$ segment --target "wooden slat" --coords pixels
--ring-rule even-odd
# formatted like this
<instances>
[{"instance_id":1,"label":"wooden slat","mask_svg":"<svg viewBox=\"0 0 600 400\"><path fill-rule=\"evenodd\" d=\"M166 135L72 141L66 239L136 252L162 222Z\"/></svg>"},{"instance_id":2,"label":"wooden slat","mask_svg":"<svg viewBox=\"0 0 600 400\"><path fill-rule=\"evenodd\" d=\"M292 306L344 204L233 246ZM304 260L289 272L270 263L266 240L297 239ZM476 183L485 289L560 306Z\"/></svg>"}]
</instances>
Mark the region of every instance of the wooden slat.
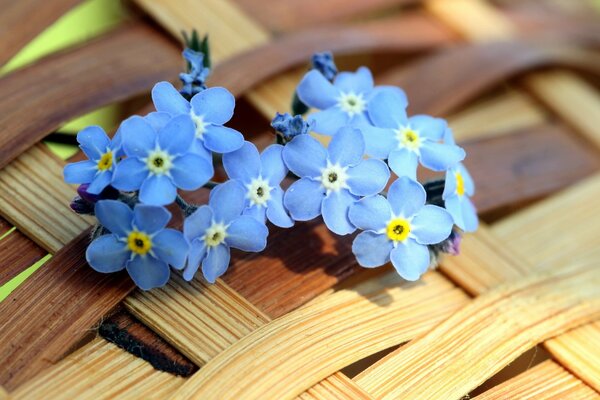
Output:
<instances>
[{"instance_id":1,"label":"wooden slat","mask_svg":"<svg viewBox=\"0 0 600 400\"><path fill-rule=\"evenodd\" d=\"M395 351L356 377L357 383L376 398L459 398L472 390L533 345L565 331L600 317L600 294L597 289L600 282L600 277L593 268L565 268L559 272L535 274L516 283L508 284L481 296L426 334Z\"/></svg>"},{"instance_id":2,"label":"wooden slat","mask_svg":"<svg viewBox=\"0 0 600 400\"><path fill-rule=\"evenodd\" d=\"M0 124L3 128L3 133L0 137L0 168L5 166L20 154L62 124L78 116L107 104L125 99L149 90L156 81L174 78L181 66L179 51L174 45L155 31L140 24L132 24L111 32L80 47L48 57L33 65L0 78Z\"/></svg>"},{"instance_id":3,"label":"wooden slat","mask_svg":"<svg viewBox=\"0 0 600 400\"><path fill-rule=\"evenodd\" d=\"M478 396L474 397L474 400L503 400L507 399L522 400L549 400L556 399L587 400L598 399L600 396L589 387L567 372L558 364L553 361L548 360L507 381L502 383Z\"/></svg>"},{"instance_id":4,"label":"wooden slat","mask_svg":"<svg viewBox=\"0 0 600 400\"><path fill-rule=\"evenodd\" d=\"M338 373L329 377L325 380L314 386L299 396L297 400L329 400L333 399L338 400L369 400L373 399L370 395L357 385L351 380L340 373Z\"/></svg>"},{"instance_id":5,"label":"wooden slat","mask_svg":"<svg viewBox=\"0 0 600 400\"><path fill-rule=\"evenodd\" d=\"M45 250L38 246L16 229L0 241L0 254L2 258L2 265L0 269L0 287L25 269L41 259L47 254Z\"/></svg>"},{"instance_id":6,"label":"wooden slat","mask_svg":"<svg viewBox=\"0 0 600 400\"><path fill-rule=\"evenodd\" d=\"M156 371L151 365L140 359L133 356L114 345L99 338L94 340L66 358L57 365L48 369L25 385L11 393L13 399L88 399L92 400L105 399L162 399L166 398L183 383L184 379L165 372Z\"/></svg>"},{"instance_id":7,"label":"wooden slat","mask_svg":"<svg viewBox=\"0 0 600 400\"><path fill-rule=\"evenodd\" d=\"M79 0L64 0L54 1L24 0L19 1L3 0L0 3L1 14L0 12L0 37L2 37L2 47L0 47L0 66L4 64L23 47L37 35L74 6L80 2Z\"/></svg>"},{"instance_id":8,"label":"wooden slat","mask_svg":"<svg viewBox=\"0 0 600 400\"><path fill-rule=\"evenodd\" d=\"M178 398L226 399L243 398L278 399L293 398L343 367L366 356L408 340L428 330L438 322L444 319L467 301L466 296L434 272L427 274L422 282L409 284L399 278L395 271L389 271L378 278L382 283L370 281L349 290L341 290L279 318L246 336L215 357L190 379L173 397ZM225 382L237 382L233 386Z\"/></svg>"}]
</instances>

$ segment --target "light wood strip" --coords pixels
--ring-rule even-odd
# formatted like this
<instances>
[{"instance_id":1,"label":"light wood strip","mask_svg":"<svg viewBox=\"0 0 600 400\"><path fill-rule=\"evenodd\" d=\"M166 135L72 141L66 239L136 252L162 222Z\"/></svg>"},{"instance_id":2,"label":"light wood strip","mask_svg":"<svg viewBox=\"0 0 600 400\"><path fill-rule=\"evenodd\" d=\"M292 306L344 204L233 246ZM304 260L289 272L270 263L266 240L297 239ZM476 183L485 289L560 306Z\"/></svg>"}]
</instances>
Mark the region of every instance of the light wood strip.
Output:
<instances>
[{"instance_id":1,"label":"light wood strip","mask_svg":"<svg viewBox=\"0 0 600 400\"><path fill-rule=\"evenodd\" d=\"M597 391L600 392L600 321L580 327L548 341L545 344L546 348L558 359L560 363L580 377Z\"/></svg>"},{"instance_id":2,"label":"light wood strip","mask_svg":"<svg viewBox=\"0 0 600 400\"><path fill-rule=\"evenodd\" d=\"M0 386L0 400L9 400L10 398L10 397L8 393L4 388Z\"/></svg>"},{"instance_id":3,"label":"light wood strip","mask_svg":"<svg viewBox=\"0 0 600 400\"><path fill-rule=\"evenodd\" d=\"M0 171L0 214L42 247L53 254L91 225L93 219L76 214L67 206L76 192L73 187L64 183L62 176L62 162L53 156L44 144L40 143L31 148L7 166Z\"/></svg>"},{"instance_id":4,"label":"light wood strip","mask_svg":"<svg viewBox=\"0 0 600 400\"><path fill-rule=\"evenodd\" d=\"M600 292L596 289L600 283L600 276L594 268L565 268L558 272L536 274L515 283L504 285L479 297L424 336L407 344L378 362L356 377L357 383L375 397L387 399L414 399L461 398L511 362L519 355L537 343L600 317Z\"/></svg>"},{"instance_id":5,"label":"light wood strip","mask_svg":"<svg viewBox=\"0 0 600 400\"><path fill-rule=\"evenodd\" d=\"M351 380L340 373L338 373L319 383L300 395L297 399L302 400L368 400L373 398L355 383Z\"/></svg>"},{"instance_id":6,"label":"light wood strip","mask_svg":"<svg viewBox=\"0 0 600 400\"><path fill-rule=\"evenodd\" d=\"M400 279L395 271L389 271L384 275L348 290L342 290L281 317L246 336L221 353L203 367L175 394L174 398L229 399L243 398L248 399L285 399L295 397L343 367L376 352L404 342L430 329L466 303L467 296L435 272L428 273L421 282L410 284ZM233 387L226 382L237 382Z\"/></svg>"},{"instance_id":7,"label":"light wood strip","mask_svg":"<svg viewBox=\"0 0 600 400\"><path fill-rule=\"evenodd\" d=\"M475 397L474 400L503 400L507 399L520 400L557 400L561 399L580 400L590 400L600 398L600 395L582 382L570 374L554 361L548 360L507 381L502 383L480 395Z\"/></svg>"},{"instance_id":8,"label":"light wood strip","mask_svg":"<svg viewBox=\"0 0 600 400\"><path fill-rule=\"evenodd\" d=\"M177 377L171 374L155 370L150 364L132 355L101 338L96 338L91 342L67 357L56 365L47 369L10 394L15 399L88 399L92 400L107 399L165 399L184 382L184 378Z\"/></svg>"}]
</instances>

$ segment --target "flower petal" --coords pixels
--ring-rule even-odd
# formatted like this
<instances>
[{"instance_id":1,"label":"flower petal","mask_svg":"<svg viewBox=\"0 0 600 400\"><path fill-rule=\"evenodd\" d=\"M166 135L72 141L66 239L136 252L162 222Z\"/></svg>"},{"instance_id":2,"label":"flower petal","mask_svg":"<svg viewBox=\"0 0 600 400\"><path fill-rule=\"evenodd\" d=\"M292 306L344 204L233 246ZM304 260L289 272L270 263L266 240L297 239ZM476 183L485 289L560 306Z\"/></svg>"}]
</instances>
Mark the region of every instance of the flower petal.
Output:
<instances>
[{"instance_id":1,"label":"flower petal","mask_svg":"<svg viewBox=\"0 0 600 400\"><path fill-rule=\"evenodd\" d=\"M431 140L436 141L442 140L444 134L447 127L447 122L443 119L439 118L435 118L427 115L416 115L409 118L409 123L410 127L416 131L422 136Z\"/></svg>"},{"instance_id":2,"label":"flower petal","mask_svg":"<svg viewBox=\"0 0 600 400\"><path fill-rule=\"evenodd\" d=\"M89 126L80 131L77 135L77 140L82 150L90 160L98 160L106 151L110 144L110 140L103 129L98 126Z\"/></svg>"},{"instance_id":3,"label":"flower petal","mask_svg":"<svg viewBox=\"0 0 600 400\"><path fill-rule=\"evenodd\" d=\"M133 116L123 121L121 126L123 149L127 155L142 158L146 157L148 153L155 148L156 142L157 134L150 124L140 116Z\"/></svg>"},{"instance_id":4,"label":"flower petal","mask_svg":"<svg viewBox=\"0 0 600 400\"><path fill-rule=\"evenodd\" d=\"M294 220L301 221L307 221L317 217L321 212L321 204L325 196L325 190L320 183L308 178L302 178L291 185L287 190L284 196L284 204L287 209Z\"/></svg>"},{"instance_id":5,"label":"flower petal","mask_svg":"<svg viewBox=\"0 0 600 400\"><path fill-rule=\"evenodd\" d=\"M404 176L414 180L416 180L416 176L418 164L418 156L413 152L407 149L401 148L390 151L388 162L390 168L396 175L400 177Z\"/></svg>"},{"instance_id":6,"label":"flower petal","mask_svg":"<svg viewBox=\"0 0 600 400\"><path fill-rule=\"evenodd\" d=\"M339 72L334 80L333 85L339 90L343 92L353 92L357 94L370 92L373 88L374 83L371 71L366 67L359 67L356 72Z\"/></svg>"},{"instance_id":7,"label":"flower petal","mask_svg":"<svg viewBox=\"0 0 600 400\"><path fill-rule=\"evenodd\" d=\"M242 215L231 222L227 229L227 234L225 241L228 246L249 252L260 252L266 248L268 231L267 227L262 223L250 216Z\"/></svg>"},{"instance_id":8,"label":"flower petal","mask_svg":"<svg viewBox=\"0 0 600 400\"><path fill-rule=\"evenodd\" d=\"M184 114L188 114L190 109L190 104L174 87L170 82L158 82L152 90L152 99L157 111L168 113L172 115Z\"/></svg>"},{"instance_id":9,"label":"flower petal","mask_svg":"<svg viewBox=\"0 0 600 400\"><path fill-rule=\"evenodd\" d=\"M144 117L144 118L152 127L158 133L172 118L171 114L164 112L151 112Z\"/></svg>"},{"instance_id":10,"label":"flower petal","mask_svg":"<svg viewBox=\"0 0 600 400\"><path fill-rule=\"evenodd\" d=\"M415 216L411 222L411 235L415 237L416 241L421 244L436 244L441 242L449 237L453 226L453 218L444 208L432 205L425 205Z\"/></svg>"},{"instance_id":11,"label":"flower petal","mask_svg":"<svg viewBox=\"0 0 600 400\"><path fill-rule=\"evenodd\" d=\"M227 127L215 125L209 125L206 129L206 131L203 136L204 138L204 144L206 148L214 152L221 153L228 153L239 149L244 143L244 138L242 134L236 130Z\"/></svg>"},{"instance_id":12,"label":"flower petal","mask_svg":"<svg viewBox=\"0 0 600 400\"><path fill-rule=\"evenodd\" d=\"M277 226L284 228L288 228L294 225L294 221L288 214L284 206L283 201L284 192L279 186L273 188L271 192L271 198L268 202L267 205L266 215L270 222Z\"/></svg>"},{"instance_id":13,"label":"flower petal","mask_svg":"<svg viewBox=\"0 0 600 400\"><path fill-rule=\"evenodd\" d=\"M260 175L261 169L261 158L255 145L247 141L245 141L243 145L239 149L229 153L224 154L222 158L225 170L230 179L236 179L245 184L249 183Z\"/></svg>"},{"instance_id":14,"label":"flower petal","mask_svg":"<svg viewBox=\"0 0 600 400\"><path fill-rule=\"evenodd\" d=\"M214 215L214 220L217 222L228 223L240 215L245 207L245 199L246 189L237 181L231 180L217 186L211 190L209 201L209 205L213 211Z\"/></svg>"},{"instance_id":15,"label":"flower petal","mask_svg":"<svg viewBox=\"0 0 600 400\"><path fill-rule=\"evenodd\" d=\"M178 190L171 180L171 179L164 175L150 175L142 184L140 188L139 197L140 201L144 203L159 206L167 205L174 202Z\"/></svg>"},{"instance_id":16,"label":"flower petal","mask_svg":"<svg viewBox=\"0 0 600 400\"><path fill-rule=\"evenodd\" d=\"M349 214L349 218L353 225L362 230L366 230L379 231L386 228L386 224L391 218L391 209L387 200L381 195L372 196L366 197L355 203L350 207Z\"/></svg>"},{"instance_id":17,"label":"flower petal","mask_svg":"<svg viewBox=\"0 0 600 400\"><path fill-rule=\"evenodd\" d=\"M446 198L444 204L446 209L452 217L455 225L464 230L465 224L463 216L462 203L462 199L457 195L453 195Z\"/></svg>"},{"instance_id":18,"label":"flower petal","mask_svg":"<svg viewBox=\"0 0 600 400\"><path fill-rule=\"evenodd\" d=\"M282 154L283 150L283 146L276 144L274 144L267 147L260 156L261 164L261 173L263 177L268 180L270 185L274 186L278 186L288 173L288 170L284 162Z\"/></svg>"},{"instance_id":19,"label":"flower petal","mask_svg":"<svg viewBox=\"0 0 600 400\"><path fill-rule=\"evenodd\" d=\"M354 240L352 246L352 250L359 264L363 267L368 268L379 267L390 261L390 253L393 248L392 242L384 235L373 233L375 232L366 231L359 234Z\"/></svg>"},{"instance_id":20,"label":"flower petal","mask_svg":"<svg viewBox=\"0 0 600 400\"><path fill-rule=\"evenodd\" d=\"M267 209L265 207L256 205L251 205L253 206L246 207L243 212L242 215L246 215L251 217L262 223L266 223L266 213ZM246 202L249 203L249 201Z\"/></svg>"},{"instance_id":21,"label":"flower petal","mask_svg":"<svg viewBox=\"0 0 600 400\"><path fill-rule=\"evenodd\" d=\"M190 153L174 159L173 166L170 171L173 182L177 187L186 190L196 190L206 183L214 174L213 164L197 154Z\"/></svg>"},{"instance_id":22,"label":"flower petal","mask_svg":"<svg viewBox=\"0 0 600 400\"><path fill-rule=\"evenodd\" d=\"M380 92L369 101L367 106L369 118L376 127L392 129L398 129L398 127L407 123L406 106L407 108L408 102L406 96L403 92L399 92L388 90Z\"/></svg>"},{"instance_id":23,"label":"flower petal","mask_svg":"<svg viewBox=\"0 0 600 400\"><path fill-rule=\"evenodd\" d=\"M191 243L187 263L183 273L183 278L188 281L192 280L200 266L200 264L206 255L206 248L203 240L197 239Z\"/></svg>"},{"instance_id":24,"label":"flower petal","mask_svg":"<svg viewBox=\"0 0 600 400\"><path fill-rule=\"evenodd\" d=\"M462 200L461 205L462 214L464 222L464 226L460 227L462 229L466 232L472 232L477 230L479 224L477 215L476 210L474 206L468 197L464 196Z\"/></svg>"},{"instance_id":25,"label":"flower petal","mask_svg":"<svg viewBox=\"0 0 600 400\"><path fill-rule=\"evenodd\" d=\"M426 197L426 192L422 185L418 182L408 178L409 177L401 177L392 183L388 191L387 199L390 204L393 213L397 216L407 218L414 216L425 205Z\"/></svg>"},{"instance_id":26,"label":"flower petal","mask_svg":"<svg viewBox=\"0 0 600 400\"><path fill-rule=\"evenodd\" d=\"M189 249L189 245L181 232L174 229L164 229L154 236L152 240L152 251L156 254L157 258L171 265L177 269L182 269L185 265Z\"/></svg>"},{"instance_id":27,"label":"flower petal","mask_svg":"<svg viewBox=\"0 0 600 400\"><path fill-rule=\"evenodd\" d=\"M464 150L458 146L426 141L421 147L420 152L421 150L420 160L422 165L434 171L444 171L455 165L464 159L466 154Z\"/></svg>"},{"instance_id":28,"label":"flower petal","mask_svg":"<svg viewBox=\"0 0 600 400\"><path fill-rule=\"evenodd\" d=\"M111 183L112 177L112 171L107 170L105 171L100 171L96 176L91 182L86 191L91 194L99 194Z\"/></svg>"},{"instance_id":29,"label":"flower petal","mask_svg":"<svg viewBox=\"0 0 600 400\"><path fill-rule=\"evenodd\" d=\"M164 286L168 281L170 277L170 270L168 264L151 256L136 256L134 259L127 263L127 271L137 286L143 290L149 290L158 287Z\"/></svg>"},{"instance_id":30,"label":"flower petal","mask_svg":"<svg viewBox=\"0 0 600 400\"><path fill-rule=\"evenodd\" d=\"M339 235L345 235L354 232L356 228L349 219L348 215L350 207L358 200L358 197L354 196L347 190L338 190L340 191L330 193L323 201L321 210L324 221L329 230Z\"/></svg>"},{"instance_id":31,"label":"flower petal","mask_svg":"<svg viewBox=\"0 0 600 400\"><path fill-rule=\"evenodd\" d=\"M171 213L163 207L161 207L143 204L137 204L134 209L133 214L133 223L136 228L146 233L152 234L159 231L165 227L171 218Z\"/></svg>"},{"instance_id":32,"label":"flower petal","mask_svg":"<svg viewBox=\"0 0 600 400\"><path fill-rule=\"evenodd\" d=\"M325 135L333 135L337 133L339 129L349 124L350 119L349 115L337 106L334 106L327 109L311 114L307 117L308 122L312 125L315 132Z\"/></svg>"},{"instance_id":33,"label":"flower petal","mask_svg":"<svg viewBox=\"0 0 600 400\"><path fill-rule=\"evenodd\" d=\"M226 245L222 244L211 248L207 251L207 255L202 264L202 271L205 278L209 283L214 283L216 279L225 273L228 268L230 259L230 249Z\"/></svg>"},{"instance_id":34,"label":"flower petal","mask_svg":"<svg viewBox=\"0 0 600 400\"><path fill-rule=\"evenodd\" d=\"M104 273L110 273L119 271L125 268L126 261L129 259L130 253L125 242L119 241L115 235L102 235L93 241L88 247L86 251L86 259L89 265L96 271Z\"/></svg>"},{"instance_id":35,"label":"flower petal","mask_svg":"<svg viewBox=\"0 0 600 400\"><path fill-rule=\"evenodd\" d=\"M303 103L310 107L322 110L330 107L336 104L339 92L318 70L310 70L302 79L297 88L297 92L298 96Z\"/></svg>"},{"instance_id":36,"label":"flower petal","mask_svg":"<svg viewBox=\"0 0 600 400\"><path fill-rule=\"evenodd\" d=\"M349 168L347 172L349 177L347 182L351 193L358 196L367 196L379 193L385 188L390 177L390 173L388 167L383 161L375 159L362 160L358 165Z\"/></svg>"},{"instance_id":37,"label":"flower petal","mask_svg":"<svg viewBox=\"0 0 600 400\"><path fill-rule=\"evenodd\" d=\"M204 205L199 207L196 211L184 220L183 229L184 235L190 242L201 237L205 234L206 229L210 227L213 217L213 212L209 206Z\"/></svg>"},{"instance_id":38,"label":"flower petal","mask_svg":"<svg viewBox=\"0 0 600 400\"><path fill-rule=\"evenodd\" d=\"M195 95L190 102L195 115L202 116L204 121L218 125L222 125L227 122L232 118L235 106L235 98L228 90L222 87L211 87Z\"/></svg>"},{"instance_id":39,"label":"flower petal","mask_svg":"<svg viewBox=\"0 0 600 400\"><path fill-rule=\"evenodd\" d=\"M428 248L424 245L422 245L411 239L409 239L404 242L393 249L390 255L393 266L402 278L409 281L417 281L423 273L427 271L430 263L430 257Z\"/></svg>"},{"instance_id":40,"label":"flower petal","mask_svg":"<svg viewBox=\"0 0 600 400\"><path fill-rule=\"evenodd\" d=\"M364 139L360 130L347 126L341 128L333 137L328 147L329 161L333 164L338 164L343 167L346 166L351 166L359 164L363 158L365 147Z\"/></svg>"},{"instance_id":41,"label":"flower petal","mask_svg":"<svg viewBox=\"0 0 600 400\"><path fill-rule=\"evenodd\" d=\"M391 151L397 148L397 140L392 130L370 126L360 128L365 141L365 153L372 157L382 159L388 159Z\"/></svg>"},{"instance_id":42,"label":"flower petal","mask_svg":"<svg viewBox=\"0 0 600 400\"><path fill-rule=\"evenodd\" d=\"M90 183L95 177L98 170L96 162L86 160L68 164L64 168L63 172L65 183L76 184Z\"/></svg>"},{"instance_id":43,"label":"flower petal","mask_svg":"<svg viewBox=\"0 0 600 400\"><path fill-rule=\"evenodd\" d=\"M120 190L127 191L133 191L139 189L144 181L148 176L149 172L145 163L136 158L126 158L118 163L112 178L112 186Z\"/></svg>"},{"instance_id":44,"label":"flower petal","mask_svg":"<svg viewBox=\"0 0 600 400\"><path fill-rule=\"evenodd\" d=\"M445 179L443 195L442 196L444 200L451 196L455 196L457 187L456 176L457 168L449 168L445 175Z\"/></svg>"},{"instance_id":45,"label":"flower petal","mask_svg":"<svg viewBox=\"0 0 600 400\"><path fill-rule=\"evenodd\" d=\"M100 224L114 234L120 237L126 237L131 230L133 217L133 212L129 206L122 202L115 200L101 200L96 203L95 208L95 214Z\"/></svg>"},{"instance_id":46,"label":"flower petal","mask_svg":"<svg viewBox=\"0 0 600 400\"><path fill-rule=\"evenodd\" d=\"M465 193L469 196L473 196L473 195L475 191L475 185L473 180L470 174L465 166L461 163L460 163L455 167L462 176L464 185Z\"/></svg>"},{"instance_id":47,"label":"flower petal","mask_svg":"<svg viewBox=\"0 0 600 400\"><path fill-rule=\"evenodd\" d=\"M165 150L172 155L184 154L188 152L192 143L195 139L195 126L191 119L188 115L179 115L171 119L158 133L158 142L161 149Z\"/></svg>"},{"instance_id":48,"label":"flower petal","mask_svg":"<svg viewBox=\"0 0 600 400\"><path fill-rule=\"evenodd\" d=\"M323 146L315 139L309 135L299 135L285 146L282 153L283 159L287 167L295 174L299 177L310 177L315 178L321 175L321 171L326 165L327 152Z\"/></svg>"}]
</instances>

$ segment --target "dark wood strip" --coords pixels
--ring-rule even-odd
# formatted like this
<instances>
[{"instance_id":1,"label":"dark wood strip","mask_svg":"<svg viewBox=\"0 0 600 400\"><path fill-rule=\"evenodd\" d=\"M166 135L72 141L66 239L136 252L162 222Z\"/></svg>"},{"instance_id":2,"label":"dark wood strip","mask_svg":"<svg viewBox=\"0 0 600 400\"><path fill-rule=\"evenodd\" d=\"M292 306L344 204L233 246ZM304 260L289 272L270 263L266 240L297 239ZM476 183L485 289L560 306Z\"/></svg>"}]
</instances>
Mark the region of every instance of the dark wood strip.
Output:
<instances>
[{"instance_id":1,"label":"dark wood strip","mask_svg":"<svg viewBox=\"0 0 600 400\"><path fill-rule=\"evenodd\" d=\"M0 169L21 153L65 122L109 103L116 102L141 93L148 92L156 81L175 78L181 66L180 51L176 45L154 30L139 23L122 27L82 46L50 56L31 66L0 78L0 125L3 129L0 138Z\"/></svg>"},{"instance_id":2,"label":"dark wood strip","mask_svg":"<svg viewBox=\"0 0 600 400\"><path fill-rule=\"evenodd\" d=\"M1 237L9 231L12 227L12 225L7 221L0 217L0 237Z\"/></svg>"},{"instance_id":3,"label":"dark wood strip","mask_svg":"<svg viewBox=\"0 0 600 400\"><path fill-rule=\"evenodd\" d=\"M4 64L23 47L35 37L73 7L81 2L78 0L55 0L51 1L39 0L0 0L0 38L2 38L2 45L0 48L0 66Z\"/></svg>"},{"instance_id":4,"label":"dark wood strip","mask_svg":"<svg viewBox=\"0 0 600 400\"><path fill-rule=\"evenodd\" d=\"M48 253L16 229L0 241L0 254L1 260L0 265L0 286L7 282L24 270L45 256Z\"/></svg>"},{"instance_id":5,"label":"dark wood strip","mask_svg":"<svg viewBox=\"0 0 600 400\"><path fill-rule=\"evenodd\" d=\"M436 115L445 115L501 83L520 74L544 67L563 67L575 69L596 76L600 75L600 57L595 53L568 47L520 41L513 41L459 46L439 52L418 61L408 68L403 67L390 71L377 79L381 83L398 85L405 90L410 100L409 109L410 113L428 113Z\"/></svg>"}]
</instances>

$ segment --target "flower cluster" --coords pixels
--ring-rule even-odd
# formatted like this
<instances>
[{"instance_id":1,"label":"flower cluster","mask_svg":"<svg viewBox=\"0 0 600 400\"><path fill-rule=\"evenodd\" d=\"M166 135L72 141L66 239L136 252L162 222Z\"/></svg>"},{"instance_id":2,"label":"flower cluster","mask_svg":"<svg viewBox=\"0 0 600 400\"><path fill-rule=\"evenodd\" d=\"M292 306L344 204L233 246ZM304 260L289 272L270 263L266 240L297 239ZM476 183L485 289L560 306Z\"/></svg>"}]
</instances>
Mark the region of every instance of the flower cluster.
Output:
<instances>
[{"instance_id":1,"label":"flower cluster","mask_svg":"<svg viewBox=\"0 0 600 400\"><path fill-rule=\"evenodd\" d=\"M281 228L290 228L298 221L307 221L321 216L328 229L339 236L361 231L354 239L352 249L360 266L371 268L391 262L400 275L407 280L416 280L434 263L439 252L457 253L461 231L475 231L478 222L475 210L469 198L475 192L473 182L462 162L466 154L455 142L445 120L424 115L407 116L406 109L408 102L402 89L389 86L374 87L371 72L363 66L355 72L338 72L329 52L313 56L313 67L300 82L295 95L302 105L318 110L304 119L301 115L277 114L272 123L278 140L261 152L239 132L225 125L233 116L235 99L226 88L205 86L208 72L202 52L186 49L183 54L188 63L188 72L180 75L184 87L179 91L167 81L156 84L151 93L156 110L144 116L133 116L122 122L113 139L96 125L80 131L76 139L88 159L67 165L64 171L65 182L81 185L71 206L76 212L96 215L98 223L86 253L87 262L97 271L107 273L125 269L140 288L147 290L167 284L172 269L181 270L185 280L192 280L200 269L206 281L213 282L229 268L231 247L246 252L260 252L267 246L268 222ZM211 189L207 205L188 204L179 191L195 191L203 187ZM423 185L416 180L419 166L445 174L445 179ZM181 230L168 226L172 215L165 206L178 205L185 219ZM219 184L212 181L217 160L221 162L229 180ZM324 146L310 131L331 136L328 146ZM398 177L390 185L391 171Z\"/></svg>"}]
</instances>

